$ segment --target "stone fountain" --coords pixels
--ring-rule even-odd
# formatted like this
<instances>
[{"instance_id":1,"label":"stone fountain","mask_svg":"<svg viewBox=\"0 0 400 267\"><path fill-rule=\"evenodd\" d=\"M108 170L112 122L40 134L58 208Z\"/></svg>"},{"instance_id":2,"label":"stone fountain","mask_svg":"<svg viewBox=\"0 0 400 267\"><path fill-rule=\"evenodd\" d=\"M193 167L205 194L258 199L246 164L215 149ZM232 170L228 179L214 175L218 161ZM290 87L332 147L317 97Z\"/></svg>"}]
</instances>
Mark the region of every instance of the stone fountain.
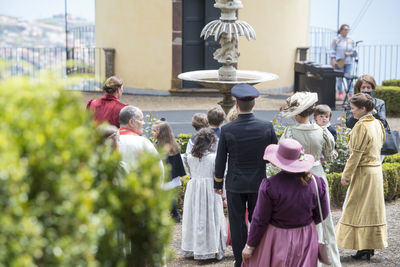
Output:
<instances>
[{"instance_id":1,"label":"stone fountain","mask_svg":"<svg viewBox=\"0 0 400 267\"><path fill-rule=\"evenodd\" d=\"M241 0L216 0L214 7L221 10L221 15L219 19L209 22L203 29L200 36L206 39L213 35L216 42L219 38L221 47L214 52L213 56L222 66L217 70L203 70L187 72L179 74L178 78L184 80L196 82L206 87L217 89L223 94L223 100L218 103L226 113L234 106L235 102L231 94L231 88L238 83L247 83L253 85L263 82L274 80L279 77L275 74L260 71L240 70L236 70L235 65L238 61L240 54L237 48L237 43L240 36L245 36L248 40L252 39L256 39L256 34L253 28L247 23L236 18L237 10L243 7Z\"/></svg>"}]
</instances>

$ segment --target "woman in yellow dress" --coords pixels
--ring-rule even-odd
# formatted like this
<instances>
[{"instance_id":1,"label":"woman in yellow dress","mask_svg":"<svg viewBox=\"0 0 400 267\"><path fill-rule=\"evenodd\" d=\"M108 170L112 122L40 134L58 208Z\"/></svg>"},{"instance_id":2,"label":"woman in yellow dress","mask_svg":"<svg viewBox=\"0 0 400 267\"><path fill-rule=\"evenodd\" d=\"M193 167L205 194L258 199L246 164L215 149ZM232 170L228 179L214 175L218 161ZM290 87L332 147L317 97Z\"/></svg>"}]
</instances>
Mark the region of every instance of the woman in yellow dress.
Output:
<instances>
[{"instance_id":1,"label":"woman in yellow dress","mask_svg":"<svg viewBox=\"0 0 400 267\"><path fill-rule=\"evenodd\" d=\"M366 94L360 93L350 99L351 112L358 121L352 130L349 135L349 143L350 155L342 175L341 183L344 185L350 184L347 197L343 207L343 213L336 228L336 234L338 247L357 250L357 253L351 256L355 259L361 259L365 256L368 261L374 254L374 249L382 249L388 246L387 237L387 232L382 169L380 157L380 151L385 139L385 133L384 128L381 122L373 117L374 107L374 101L372 97Z\"/></svg>"}]
</instances>

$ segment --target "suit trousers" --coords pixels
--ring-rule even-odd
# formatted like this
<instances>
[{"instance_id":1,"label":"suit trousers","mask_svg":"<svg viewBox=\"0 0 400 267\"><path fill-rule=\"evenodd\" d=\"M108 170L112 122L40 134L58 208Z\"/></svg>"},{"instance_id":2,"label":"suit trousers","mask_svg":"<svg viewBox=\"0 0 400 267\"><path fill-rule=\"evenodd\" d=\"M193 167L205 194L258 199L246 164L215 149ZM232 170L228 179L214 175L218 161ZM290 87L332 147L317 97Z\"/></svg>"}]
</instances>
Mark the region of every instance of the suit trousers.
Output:
<instances>
[{"instance_id":1,"label":"suit trousers","mask_svg":"<svg viewBox=\"0 0 400 267\"><path fill-rule=\"evenodd\" d=\"M258 193L235 193L227 191L226 193L228 206L229 224L231 235L232 248L233 250L235 261L235 267L240 267L242 262L242 251L247 241L248 232L245 221L246 206L248 210L248 219L251 223L252 216L257 200Z\"/></svg>"}]
</instances>

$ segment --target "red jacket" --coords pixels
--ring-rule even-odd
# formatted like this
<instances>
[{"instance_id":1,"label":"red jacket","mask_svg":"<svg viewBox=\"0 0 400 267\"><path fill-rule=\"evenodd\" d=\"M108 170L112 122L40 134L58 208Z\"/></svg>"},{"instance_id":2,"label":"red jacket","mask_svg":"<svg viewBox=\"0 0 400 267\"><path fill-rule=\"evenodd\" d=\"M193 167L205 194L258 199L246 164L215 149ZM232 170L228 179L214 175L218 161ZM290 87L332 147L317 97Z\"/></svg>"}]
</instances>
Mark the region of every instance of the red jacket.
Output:
<instances>
[{"instance_id":1,"label":"red jacket","mask_svg":"<svg viewBox=\"0 0 400 267\"><path fill-rule=\"evenodd\" d=\"M106 94L101 98L89 100L85 108L92 110L95 121L99 123L106 122L119 128L120 127L119 122L119 114L121 109L128 105L121 103L114 95Z\"/></svg>"}]
</instances>

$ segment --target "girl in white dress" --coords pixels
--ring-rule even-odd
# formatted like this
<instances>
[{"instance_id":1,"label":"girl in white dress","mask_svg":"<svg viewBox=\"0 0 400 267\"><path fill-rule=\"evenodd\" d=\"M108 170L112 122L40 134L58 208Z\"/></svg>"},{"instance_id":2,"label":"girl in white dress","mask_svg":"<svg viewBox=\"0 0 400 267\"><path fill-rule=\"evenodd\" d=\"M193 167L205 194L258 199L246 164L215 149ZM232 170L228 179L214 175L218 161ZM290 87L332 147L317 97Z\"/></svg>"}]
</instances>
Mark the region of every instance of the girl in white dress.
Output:
<instances>
[{"instance_id":1,"label":"girl in white dress","mask_svg":"<svg viewBox=\"0 0 400 267\"><path fill-rule=\"evenodd\" d=\"M181 246L184 257L193 257L197 260L215 258L219 260L223 258L226 245L227 231L221 196L215 193L213 184L214 180L215 158L216 154L213 148L217 139L212 129L208 128L204 128L199 132L194 144L193 148L187 159L188 163L191 180L187 184L184 201L182 227L182 244Z\"/></svg>"}]
</instances>

